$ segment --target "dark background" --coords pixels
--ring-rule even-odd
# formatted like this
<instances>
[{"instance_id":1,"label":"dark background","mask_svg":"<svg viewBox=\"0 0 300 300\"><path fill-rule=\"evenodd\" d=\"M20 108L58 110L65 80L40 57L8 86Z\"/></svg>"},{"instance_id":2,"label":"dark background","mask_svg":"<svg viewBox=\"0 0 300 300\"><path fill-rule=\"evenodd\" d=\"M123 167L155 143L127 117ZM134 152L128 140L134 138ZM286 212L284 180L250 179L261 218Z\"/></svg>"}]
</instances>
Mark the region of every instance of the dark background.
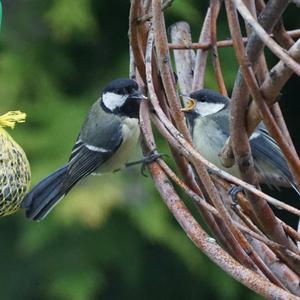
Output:
<instances>
[{"instance_id":1,"label":"dark background","mask_svg":"<svg viewBox=\"0 0 300 300\"><path fill-rule=\"evenodd\" d=\"M1 219L0 230L0 291L1 299L56 299L60 300L121 299L262 299L232 279L200 253L177 224L159 197L150 178L140 176L139 168L131 168L122 173L93 178L83 182L66 197L44 221L37 223L25 219L23 212ZM4 16L0 42L0 87L1 113L11 110L20 109L28 114L27 122L11 132L14 137L24 148L31 163L33 184L65 162L89 107L97 98L106 82L114 78L128 75L128 23L129 1L121 0L16 0L4 2ZM168 26L176 21L185 20L191 24L194 41L197 40L208 1L176 0L166 14ZM297 148L300 149L299 129L299 78L294 77L282 91L282 107ZM230 90L238 67L232 49L221 49L220 54L227 86ZM300 28L299 9L291 4L284 17L287 29ZM224 11L218 22L218 39L224 39L229 37ZM297 204L300 198L292 191L284 191L275 195ZM206 87L216 88L211 67L209 67L206 76ZM268 58L271 66L275 61L270 54ZM138 151L132 158L138 159L142 154ZM161 150L166 151L166 147L162 145Z\"/></svg>"}]
</instances>

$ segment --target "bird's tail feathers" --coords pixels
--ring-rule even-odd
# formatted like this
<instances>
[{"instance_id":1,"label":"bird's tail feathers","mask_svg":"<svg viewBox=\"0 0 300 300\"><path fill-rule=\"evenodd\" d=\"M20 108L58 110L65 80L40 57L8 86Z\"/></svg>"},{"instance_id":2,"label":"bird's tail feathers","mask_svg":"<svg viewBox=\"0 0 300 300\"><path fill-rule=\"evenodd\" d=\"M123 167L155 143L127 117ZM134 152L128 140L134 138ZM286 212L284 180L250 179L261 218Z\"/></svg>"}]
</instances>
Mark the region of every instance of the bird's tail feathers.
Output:
<instances>
[{"instance_id":1,"label":"bird's tail feathers","mask_svg":"<svg viewBox=\"0 0 300 300\"><path fill-rule=\"evenodd\" d=\"M22 202L21 207L25 209L26 217L35 220L40 220L44 218L65 195L68 191L63 186L63 181L65 177L67 170L67 164L61 168L55 171L49 175L41 181L27 194Z\"/></svg>"}]
</instances>

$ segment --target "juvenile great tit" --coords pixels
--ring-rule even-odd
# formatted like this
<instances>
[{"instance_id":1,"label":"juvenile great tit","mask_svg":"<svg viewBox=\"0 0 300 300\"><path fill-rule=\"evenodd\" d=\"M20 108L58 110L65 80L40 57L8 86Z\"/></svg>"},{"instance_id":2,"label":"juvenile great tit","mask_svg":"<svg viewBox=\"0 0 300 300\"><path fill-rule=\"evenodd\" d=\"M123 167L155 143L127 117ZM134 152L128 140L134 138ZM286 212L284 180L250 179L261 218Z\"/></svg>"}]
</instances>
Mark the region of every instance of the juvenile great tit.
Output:
<instances>
[{"instance_id":1,"label":"juvenile great tit","mask_svg":"<svg viewBox=\"0 0 300 300\"><path fill-rule=\"evenodd\" d=\"M213 90L205 89L201 89L190 94L190 99L187 103L186 107L182 109L186 114L187 119L192 137L193 143L195 147L203 157L221 169L240 179L240 173L237 164L230 168L226 168L222 165L218 155L230 134L229 127L229 118L230 102L229 98L223 96ZM299 195L299 193L292 175L289 170L287 163L279 147L270 135L262 123L261 123L251 136L249 140L255 168L259 177L259 181L271 187L293 187Z\"/></svg>"},{"instance_id":2,"label":"juvenile great tit","mask_svg":"<svg viewBox=\"0 0 300 300\"><path fill-rule=\"evenodd\" d=\"M72 150L68 163L52 173L38 183L33 188L25 197L21 205L25 210L27 217L34 220L42 220L58 202L82 179L92 173L100 174L122 168L127 161L133 149L137 144L140 132L139 123L139 109L141 100L145 98L139 90L137 83L133 80L120 78L110 82L104 89L100 97L92 106L84 122L78 137Z\"/></svg>"}]
</instances>

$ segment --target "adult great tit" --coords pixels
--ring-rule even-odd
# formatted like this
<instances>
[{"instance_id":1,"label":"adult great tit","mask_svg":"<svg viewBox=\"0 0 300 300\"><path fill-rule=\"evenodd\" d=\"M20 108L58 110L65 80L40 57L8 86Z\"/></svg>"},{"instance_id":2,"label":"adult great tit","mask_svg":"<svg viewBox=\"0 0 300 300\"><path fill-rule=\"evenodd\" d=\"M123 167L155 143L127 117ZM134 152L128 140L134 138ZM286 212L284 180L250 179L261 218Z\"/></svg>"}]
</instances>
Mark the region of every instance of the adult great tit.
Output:
<instances>
[{"instance_id":1,"label":"adult great tit","mask_svg":"<svg viewBox=\"0 0 300 300\"><path fill-rule=\"evenodd\" d=\"M52 173L38 183L33 188L25 197L21 205L25 210L27 217L34 220L42 220L58 202L82 179L92 173L100 174L122 168L127 161L133 149L137 144L140 132L139 123L139 108L141 100L145 98L139 90L137 83L133 80L120 78L110 82L104 89L100 97L92 106L84 122L78 137L72 150L68 163Z\"/></svg>"},{"instance_id":2,"label":"adult great tit","mask_svg":"<svg viewBox=\"0 0 300 300\"><path fill-rule=\"evenodd\" d=\"M223 96L213 90L203 89L194 92L190 94L190 99L186 107L182 109L186 114L187 119L192 137L193 143L195 147L203 157L221 169L231 174L236 177L240 178L240 174L237 164L230 168L226 168L222 165L218 155L230 134L229 127L229 118L230 102L229 98ZM260 182L276 188L283 186L292 187L299 193L294 181L293 177L289 170L287 163L281 150L266 129L262 123L261 123L251 136L249 140L255 168L259 177Z\"/></svg>"}]
</instances>

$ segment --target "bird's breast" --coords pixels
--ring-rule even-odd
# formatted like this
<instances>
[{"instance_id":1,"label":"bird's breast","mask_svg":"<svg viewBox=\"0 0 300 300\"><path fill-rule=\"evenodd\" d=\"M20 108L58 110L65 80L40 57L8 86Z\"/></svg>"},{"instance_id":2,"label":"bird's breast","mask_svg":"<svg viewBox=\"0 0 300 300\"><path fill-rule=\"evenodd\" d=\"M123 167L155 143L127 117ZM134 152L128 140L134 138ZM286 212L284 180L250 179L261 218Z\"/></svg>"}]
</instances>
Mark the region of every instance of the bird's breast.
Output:
<instances>
[{"instance_id":1,"label":"bird's breast","mask_svg":"<svg viewBox=\"0 0 300 300\"><path fill-rule=\"evenodd\" d=\"M116 153L101 166L99 171L102 173L107 172L111 172L115 170L123 167L133 153L138 142L139 137L140 133L140 129L138 119L134 118L125 118L122 123L122 132L123 140L120 146L117 150Z\"/></svg>"},{"instance_id":2,"label":"bird's breast","mask_svg":"<svg viewBox=\"0 0 300 300\"><path fill-rule=\"evenodd\" d=\"M196 119L195 126L193 132L193 143L197 151L207 160L215 165L219 168L227 172L236 177L240 177L240 173L236 165L230 168L225 168L221 163L219 158L219 154L224 144L228 137L218 126L215 122L211 121L209 123L204 119Z\"/></svg>"}]
</instances>

